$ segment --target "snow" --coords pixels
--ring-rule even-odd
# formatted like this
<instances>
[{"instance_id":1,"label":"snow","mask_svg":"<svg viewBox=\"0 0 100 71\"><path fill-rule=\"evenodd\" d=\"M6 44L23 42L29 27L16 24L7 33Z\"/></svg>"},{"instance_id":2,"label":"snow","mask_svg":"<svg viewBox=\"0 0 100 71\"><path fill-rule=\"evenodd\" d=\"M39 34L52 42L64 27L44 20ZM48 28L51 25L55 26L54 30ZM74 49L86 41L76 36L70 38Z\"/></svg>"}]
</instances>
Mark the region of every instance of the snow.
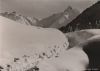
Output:
<instances>
[{"instance_id":1,"label":"snow","mask_svg":"<svg viewBox=\"0 0 100 71\"><path fill-rule=\"evenodd\" d=\"M100 29L87 29L78 31L72 32L70 32L65 34L66 38L68 38L70 48L74 46L80 44L78 43L82 43L86 41L90 38L97 35L97 36L100 35Z\"/></svg>"},{"instance_id":2,"label":"snow","mask_svg":"<svg viewBox=\"0 0 100 71\"><path fill-rule=\"evenodd\" d=\"M69 15L67 14L68 15L64 15L66 19L69 19Z\"/></svg>"},{"instance_id":3,"label":"snow","mask_svg":"<svg viewBox=\"0 0 100 71\"><path fill-rule=\"evenodd\" d=\"M100 35L100 29L86 29L86 31L91 33L95 35ZM84 30L83 29L83 31L84 31Z\"/></svg>"},{"instance_id":4,"label":"snow","mask_svg":"<svg viewBox=\"0 0 100 71\"><path fill-rule=\"evenodd\" d=\"M40 71L68 71L66 70L71 71L81 71L85 70L86 67L89 62L88 57L83 50L77 47L75 47L61 54L58 58L54 58L42 61L42 63L41 61L39 65Z\"/></svg>"},{"instance_id":5,"label":"snow","mask_svg":"<svg viewBox=\"0 0 100 71\"><path fill-rule=\"evenodd\" d=\"M72 33L68 33L64 35L63 33L56 29L50 28L45 28L45 29L40 27L30 26L18 23L8 19L0 16L0 65L10 64L12 65L11 68L13 68L9 71L24 71L29 69L30 68L34 67L36 64L39 68L39 71L68 71L66 70L73 71L81 71L85 70L89 62L88 57L85 52L81 49L82 47L80 46L76 46L79 44L77 43L83 42L88 39L90 40L95 38L99 38L100 36L100 29L90 29L84 30L77 32ZM68 47L70 44L68 41L69 37L72 38L72 43L76 42L73 48L68 49ZM19 58L20 59L16 62L13 62L14 57L15 58ZM45 53L45 55L42 54ZM40 55L40 59L39 57Z\"/></svg>"},{"instance_id":6,"label":"snow","mask_svg":"<svg viewBox=\"0 0 100 71\"><path fill-rule=\"evenodd\" d=\"M68 42L64 34L56 29L48 28L50 29L46 28L46 29L38 27L33 26L32 28L32 26L28 26L23 24L17 23L13 21L0 16L0 64L4 63L2 64L4 64L11 61L8 61L12 59L11 58L17 57L21 57L21 56L29 54L27 55L31 56L35 54L35 53L39 53L38 54L42 52L44 52L48 50L48 47L50 47L50 48L55 46L59 46L62 50L61 46L62 48L66 42L67 43L66 46L66 50L68 46Z\"/></svg>"}]
</instances>

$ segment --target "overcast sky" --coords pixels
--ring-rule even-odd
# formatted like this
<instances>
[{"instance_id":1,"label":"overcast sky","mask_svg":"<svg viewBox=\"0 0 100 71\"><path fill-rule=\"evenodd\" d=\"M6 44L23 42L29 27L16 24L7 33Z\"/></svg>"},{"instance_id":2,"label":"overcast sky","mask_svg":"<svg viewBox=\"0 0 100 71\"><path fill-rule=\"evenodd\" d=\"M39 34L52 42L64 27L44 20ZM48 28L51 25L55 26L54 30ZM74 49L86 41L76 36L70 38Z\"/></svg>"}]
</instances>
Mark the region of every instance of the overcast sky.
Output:
<instances>
[{"instance_id":1,"label":"overcast sky","mask_svg":"<svg viewBox=\"0 0 100 71\"><path fill-rule=\"evenodd\" d=\"M85 9L90 6L98 0L0 0L0 6L1 4L0 8L0 12L5 11L16 11L21 14L29 16L33 16L41 18L46 17L54 13L63 11L65 9L70 5L71 6L74 8L78 9L79 11L83 11Z\"/></svg>"}]
</instances>

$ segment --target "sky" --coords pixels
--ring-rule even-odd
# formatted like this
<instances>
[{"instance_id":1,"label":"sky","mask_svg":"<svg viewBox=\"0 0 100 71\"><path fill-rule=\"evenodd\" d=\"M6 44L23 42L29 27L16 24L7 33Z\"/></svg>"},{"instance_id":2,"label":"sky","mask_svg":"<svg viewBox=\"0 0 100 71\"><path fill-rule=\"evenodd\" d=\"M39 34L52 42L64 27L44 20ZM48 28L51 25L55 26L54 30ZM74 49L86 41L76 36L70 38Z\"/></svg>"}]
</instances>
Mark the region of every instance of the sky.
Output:
<instances>
[{"instance_id":1,"label":"sky","mask_svg":"<svg viewBox=\"0 0 100 71\"><path fill-rule=\"evenodd\" d=\"M33 16L39 18L43 18L48 16L54 13L61 12L65 10L69 5L76 9L77 9L81 12L88 7L95 3L97 0L0 0L0 6L1 4L0 8L0 12L8 11L13 12L11 11L15 11L23 15L29 16Z\"/></svg>"}]
</instances>

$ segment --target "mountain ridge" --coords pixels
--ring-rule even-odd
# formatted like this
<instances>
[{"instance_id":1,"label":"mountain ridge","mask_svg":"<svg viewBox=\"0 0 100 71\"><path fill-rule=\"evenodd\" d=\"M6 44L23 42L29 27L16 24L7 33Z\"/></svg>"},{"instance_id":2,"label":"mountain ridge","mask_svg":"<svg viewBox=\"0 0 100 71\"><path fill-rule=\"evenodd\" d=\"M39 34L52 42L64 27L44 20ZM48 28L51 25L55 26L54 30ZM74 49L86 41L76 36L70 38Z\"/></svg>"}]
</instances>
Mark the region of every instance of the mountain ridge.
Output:
<instances>
[{"instance_id":1,"label":"mountain ridge","mask_svg":"<svg viewBox=\"0 0 100 71\"><path fill-rule=\"evenodd\" d=\"M31 26L36 25L37 21L39 21L37 18L33 17L24 16L19 14L15 12L3 12L5 13L0 13L0 15L7 18L22 24L31 25Z\"/></svg>"},{"instance_id":2,"label":"mountain ridge","mask_svg":"<svg viewBox=\"0 0 100 71\"><path fill-rule=\"evenodd\" d=\"M64 26L75 18L77 18L75 17L79 15L79 11L75 9L74 9L70 6L68 6L67 9L66 8L63 12L57 13L56 13L48 17L43 19L38 22L38 26L40 26L46 28L59 28L63 26Z\"/></svg>"},{"instance_id":3,"label":"mountain ridge","mask_svg":"<svg viewBox=\"0 0 100 71\"><path fill-rule=\"evenodd\" d=\"M98 28L96 29L100 28L100 1L98 1L98 2L91 6L85 10L77 17L71 22L67 25L58 29L62 30L61 31L65 33L65 32L69 32L77 30L86 29L93 29Z\"/></svg>"}]
</instances>

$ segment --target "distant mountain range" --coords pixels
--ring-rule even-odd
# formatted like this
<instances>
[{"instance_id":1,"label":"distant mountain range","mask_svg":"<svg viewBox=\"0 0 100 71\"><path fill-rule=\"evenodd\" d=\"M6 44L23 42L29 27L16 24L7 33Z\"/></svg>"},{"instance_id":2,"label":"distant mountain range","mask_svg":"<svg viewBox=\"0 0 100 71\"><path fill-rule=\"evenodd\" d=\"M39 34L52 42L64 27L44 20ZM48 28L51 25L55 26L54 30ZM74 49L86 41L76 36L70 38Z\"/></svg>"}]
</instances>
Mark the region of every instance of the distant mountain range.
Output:
<instances>
[{"instance_id":1,"label":"distant mountain range","mask_svg":"<svg viewBox=\"0 0 100 71\"><path fill-rule=\"evenodd\" d=\"M8 18L14 21L18 22L22 24L31 25L31 26L36 25L36 24L38 20L37 18L33 17L33 18L20 15L21 14L17 14L16 12L7 13L9 12L3 12L5 13L0 13L1 16Z\"/></svg>"},{"instance_id":2,"label":"distant mountain range","mask_svg":"<svg viewBox=\"0 0 100 71\"><path fill-rule=\"evenodd\" d=\"M45 28L56 28L60 30L65 33L68 32L77 31L75 30L90 29L100 29L100 1L98 1L98 2L91 6L85 10L80 14L80 12L78 10L74 9L70 6L62 12L58 13L56 13L48 17L44 18L40 20L38 20L38 19L34 17L32 18L33 17L28 17L20 15L15 12L9 13L8 12L0 13L0 15L1 15L8 18L20 23L29 25L33 26L37 26Z\"/></svg>"},{"instance_id":3,"label":"distant mountain range","mask_svg":"<svg viewBox=\"0 0 100 71\"><path fill-rule=\"evenodd\" d=\"M80 14L78 10L74 9L70 6L62 12L54 14L48 17L41 20L37 23L39 27L40 26L46 28L59 28L63 26L65 26L74 19Z\"/></svg>"},{"instance_id":4,"label":"distant mountain range","mask_svg":"<svg viewBox=\"0 0 100 71\"><path fill-rule=\"evenodd\" d=\"M80 13L78 10L74 9L70 6L67 6L69 7L62 12L54 14L48 17L44 18L40 20L34 17L33 18L31 17L27 17L19 14L15 12L11 12L11 13L8 12L0 13L1 16L5 17L17 22L28 25L41 27L46 28L60 28L67 25L69 23L79 15Z\"/></svg>"},{"instance_id":5,"label":"distant mountain range","mask_svg":"<svg viewBox=\"0 0 100 71\"><path fill-rule=\"evenodd\" d=\"M96 29L100 28L100 1L98 1L98 2L88 8L84 11L76 18L71 22L65 26L64 26L58 29L60 29L63 33L64 31L64 33L73 31L77 30L86 29L93 29L98 28Z\"/></svg>"}]
</instances>

